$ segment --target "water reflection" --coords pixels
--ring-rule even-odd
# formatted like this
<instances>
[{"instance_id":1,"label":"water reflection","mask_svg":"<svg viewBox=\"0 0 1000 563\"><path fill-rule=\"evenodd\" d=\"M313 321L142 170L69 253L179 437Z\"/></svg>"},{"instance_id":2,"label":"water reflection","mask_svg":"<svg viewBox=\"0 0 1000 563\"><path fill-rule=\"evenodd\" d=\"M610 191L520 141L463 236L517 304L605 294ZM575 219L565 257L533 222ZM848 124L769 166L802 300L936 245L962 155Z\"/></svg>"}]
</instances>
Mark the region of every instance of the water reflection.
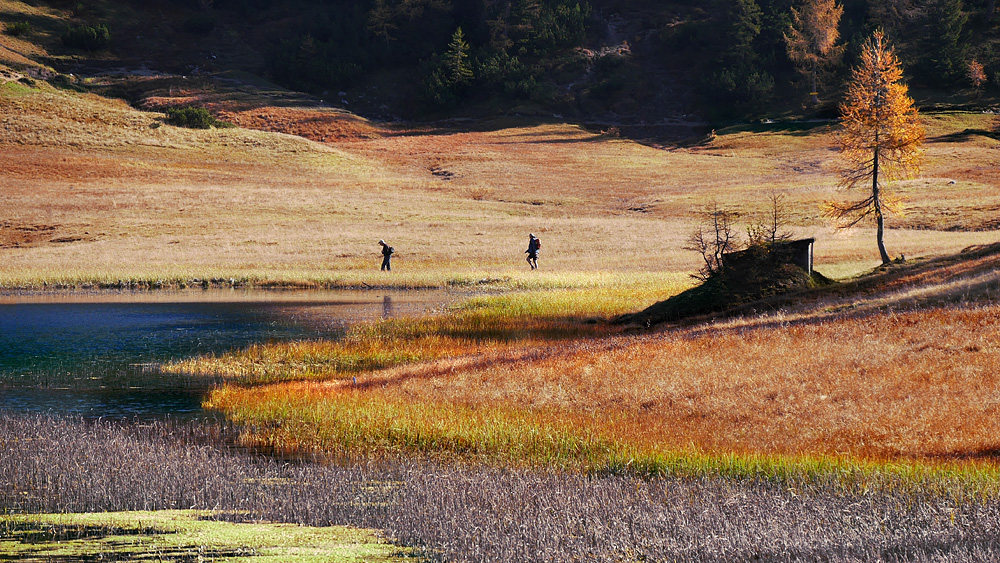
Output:
<instances>
[{"instance_id":1,"label":"water reflection","mask_svg":"<svg viewBox=\"0 0 1000 563\"><path fill-rule=\"evenodd\" d=\"M393 306L392 297L389 295L385 295L383 298L383 304L382 317L384 318L393 317Z\"/></svg>"},{"instance_id":2,"label":"water reflection","mask_svg":"<svg viewBox=\"0 0 1000 563\"><path fill-rule=\"evenodd\" d=\"M256 343L338 337L351 322L420 313L443 302L446 296L439 292L364 293L360 292L230 292L196 291L78 295L74 294L43 294L0 297L0 410L68 413L89 416L141 416L200 412L200 399L207 387L205 380L162 375L154 367L160 362L202 354L219 353Z\"/></svg>"}]
</instances>

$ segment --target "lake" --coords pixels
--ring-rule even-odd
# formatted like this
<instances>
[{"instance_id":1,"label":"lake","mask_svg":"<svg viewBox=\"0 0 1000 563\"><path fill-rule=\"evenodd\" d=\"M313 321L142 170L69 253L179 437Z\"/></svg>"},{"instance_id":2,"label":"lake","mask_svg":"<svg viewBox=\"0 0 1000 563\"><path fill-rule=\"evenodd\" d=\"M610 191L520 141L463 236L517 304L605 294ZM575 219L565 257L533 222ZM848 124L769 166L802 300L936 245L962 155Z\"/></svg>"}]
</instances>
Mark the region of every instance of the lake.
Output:
<instances>
[{"instance_id":1,"label":"lake","mask_svg":"<svg viewBox=\"0 0 1000 563\"><path fill-rule=\"evenodd\" d=\"M449 297L442 291L315 291L183 290L128 293L34 293L0 296L0 411L83 415L87 417L193 417L201 413L201 398L208 388L204 379L160 374L156 368L159 362L212 353L220 353L258 343L339 337L352 322L418 314L441 306Z\"/></svg>"}]
</instances>

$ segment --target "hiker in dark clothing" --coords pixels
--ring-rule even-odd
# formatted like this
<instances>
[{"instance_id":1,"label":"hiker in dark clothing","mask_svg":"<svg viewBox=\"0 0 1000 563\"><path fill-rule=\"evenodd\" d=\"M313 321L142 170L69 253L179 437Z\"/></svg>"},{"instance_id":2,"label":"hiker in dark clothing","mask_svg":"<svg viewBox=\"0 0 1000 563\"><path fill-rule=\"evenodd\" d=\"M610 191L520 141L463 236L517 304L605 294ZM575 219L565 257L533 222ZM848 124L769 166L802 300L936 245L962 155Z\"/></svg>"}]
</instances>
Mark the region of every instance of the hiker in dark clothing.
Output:
<instances>
[{"instance_id":1,"label":"hiker in dark clothing","mask_svg":"<svg viewBox=\"0 0 1000 563\"><path fill-rule=\"evenodd\" d=\"M383 260L381 266L381 271L391 271L391 266L390 264L391 256L394 252L394 248L386 244L384 240L381 240L377 243L382 246L381 252L383 256Z\"/></svg>"},{"instance_id":2,"label":"hiker in dark clothing","mask_svg":"<svg viewBox=\"0 0 1000 563\"><path fill-rule=\"evenodd\" d=\"M532 270L537 269L537 264L538 252L540 248L540 240L533 234L529 234L529 239L528 248L525 252L527 253L527 261L531 267Z\"/></svg>"}]
</instances>

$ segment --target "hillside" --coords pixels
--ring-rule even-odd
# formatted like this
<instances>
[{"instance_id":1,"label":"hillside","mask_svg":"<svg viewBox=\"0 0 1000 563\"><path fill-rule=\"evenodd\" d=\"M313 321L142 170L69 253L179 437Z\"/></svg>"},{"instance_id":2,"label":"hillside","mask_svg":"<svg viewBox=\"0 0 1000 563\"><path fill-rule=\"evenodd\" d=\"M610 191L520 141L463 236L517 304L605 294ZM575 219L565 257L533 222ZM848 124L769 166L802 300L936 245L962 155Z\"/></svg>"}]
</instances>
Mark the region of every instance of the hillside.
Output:
<instances>
[{"instance_id":1,"label":"hillside","mask_svg":"<svg viewBox=\"0 0 1000 563\"><path fill-rule=\"evenodd\" d=\"M828 116L839 98L839 89L865 35L877 26L885 29L896 44L920 105L995 105L1000 87L1000 17L988 18L986 1L970 1L955 9L951 0L891 13L881 2L846 0L839 28L845 58L830 69L817 106L808 103L808 88L787 57L784 36L792 23L791 7L800 3L786 0L753 0L700 2L632 0L560 0L463 3L450 0L318 2L156 0L141 2L103 0L84 4L58 0L28 4L15 0L0 0L0 18L6 31L0 38L0 63L37 77L59 73L78 77L160 73L198 77L236 70L263 77L287 89L311 93L329 104L376 120L511 115L552 116L625 128L627 135L677 139L696 135L708 121L810 114ZM983 65L986 80L978 90L971 87L966 66L974 59ZM89 42L70 39L69 30L105 30L108 34ZM134 89L117 92L136 104L144 95Z\"/></svg>"},{"instance_id":2,"label":"hillside","mask_svg":"<svg viewBox=\"0 0 1000 563\"><path fill-rule=\"evenodd\" d=\"M816 268L835 279L872 269L871 238L866 229L842 232L821 215L823 202L839 198L834 130L826 120L777 120L717 127L714 133L680 125L687 143L668 142L660 123L652 141L636 142L634 131L605 124L586 126L567 116L511 115L419 122L370 120L352 104L330 104L320 96L289 89L246 71L220 69L184 74L151 70L164 51L150 50L150 60L119 58L115 41L106 49L87 53L62 46L58 31L82 18L57 5L20 3L0 0L4 21L30 20L30 35L0 34L6 58L0 90L0 136L4 214L0 219L0 242L4 255L0 286L169 284L183 285L207 278L256 284L436 286L490 284L567 286L610 283L615 276L636 276L670 294L689 287L688 273L697 268L697 256L683 249L699 210L714 202L738 207L745 217L760 211L770 190L788 194L790 227L798 235L817 238ZM890 251L912 257L954 253L967 246L994 242L998 190L995 116L976 109L939 108L923 114L928 137L923 175L897 186L905 214L890 218ZM196 105L239 127L191 130L169 124L164 109ZM375 241L386 238L399 250L399 267L391 282L371 272ZM525 279L522 243L532 231L545 241L538 275ZM103 4L112 26L150 8L145 4ZM158 22L198 12L178 5ZM93 74L65 73L71 67L89 68Z\"/></svg>"},{"instance_id":3,"label":"hillside","mask_svg":"<svg viewBox=\"0 0 1000 563\"><path fill-rule=\"evenodd\" d=\"M229 105L230 119L267 130L293 130L303 136L241 128L194 130L170 126L160 112L138 110L123 101L19 79L0 85L0 144L3 148L4 217L0 217L0 242L3 246L2 285L119 283L124 280L181 284L204 278L238 279L248 283L356 285L387 283L372 272L379 238L389 239L401 254L391 284L420 286L486 280L557 285L604 283L609 272L663 282L664 291L682 290L698 256L683 249L699 209L713 201L740 206L747 216L762 210L769 189L787 194L792 230L817 238L816 268L836 279L874 268L873 239L866 228L841 233L821 215L823 201L838 197L833 134L825 124L795 127L779 124L719 129L714 138L691 148L649 146L566 123L511 119L445 127L374 123L329 107L310 106L295 93L243 83L226 91L172 89L175 97ZM907 214L891 218L887 240L893 252L915 257L956 252L969 245L995 242L995 208L988 204L998 191L996 138L985 132L993 117L972 111L927 114L928 139L925 174L900 186ZM523 280L523 240L530 231L545 241L538 275ZM170 105L168 100L151 96L149 104Z\"/></svg>"},{"instance_id":4,"label":"hillside","mask_svg":"<svg viewBox=\"0 0 1000 563\"><path fill-rule=\"evenodd\" d=\"M777 271L771 276L773 285L783 284L782 288L751 300L740 299L717 280L695 287L640 311L615 318L618 324L648 326L669 322L685 324L703 322L710 317L725 318L785 311L794 316L806 313L812 318L846 313L864 315L883 310L936 307L959 303L994 302L1000 290L1000 243L967 247L957 254L894 263L850 279L834 282L819 274L810 281L803 271L792 273Z\"/></svg>"}]
</instances>

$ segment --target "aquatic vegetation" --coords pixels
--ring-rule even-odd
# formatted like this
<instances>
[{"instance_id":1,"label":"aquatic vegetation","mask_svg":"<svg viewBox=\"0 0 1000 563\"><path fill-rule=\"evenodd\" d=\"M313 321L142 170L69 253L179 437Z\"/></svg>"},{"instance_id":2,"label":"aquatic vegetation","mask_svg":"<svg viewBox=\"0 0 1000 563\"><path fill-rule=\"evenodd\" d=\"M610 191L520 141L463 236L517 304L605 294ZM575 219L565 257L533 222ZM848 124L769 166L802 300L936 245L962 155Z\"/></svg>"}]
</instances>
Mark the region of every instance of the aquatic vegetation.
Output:
<instances>
[{"instance_id":1,"label":"aquatic vegetation","mask_svg":"<svg viewBox=\"0 0 1000 563\"><path fill-rule=\"evenodd\" d=\"M459 297L440 314L386 319L355 323L341 339L261 344L222 354L201 356L164 364L163 372L218 377L244 385L293 380L322 380L347 379L380 369L432 360L476 355L496 351L545 347L552 343L597 336L620 331L602 322L609 317L627 311L637 303L652 302L679 291L685 285L638 283L630 286L517 291Z\"/></svg>"},{"instance_id":2,"label":"aquatic vegetation","mask_svg":"<svg viewBox=\"0 0 1000 563\"><path fill-rule=\"evenodd\" d=\"M996 493L977 488L971 474L934 475L935 487L910 487L905 476L882 474L877 481L851 488L832 481L775 479L742 475L661 477L506 468L390 458L353 465L316 463L252 455L225 445L236 429L210 424L91 422L61 418L0 416L0 550L12 529L24 529L23 521L51 521L50 517L23 515L27 512L87 512L189 509L210 512L209 520L244 522L287 522L307 526L351 525L382 530L396 544L415 547L418 554L434 560L475 562L654 560L866 561L889 560L960 562L994 561L999 555L1000 505ZM112 526L119 515L94 515L91 526ZM166 528L154 515L147 520L136 514L143 527Z\"/></svg>"}]
</instances>

